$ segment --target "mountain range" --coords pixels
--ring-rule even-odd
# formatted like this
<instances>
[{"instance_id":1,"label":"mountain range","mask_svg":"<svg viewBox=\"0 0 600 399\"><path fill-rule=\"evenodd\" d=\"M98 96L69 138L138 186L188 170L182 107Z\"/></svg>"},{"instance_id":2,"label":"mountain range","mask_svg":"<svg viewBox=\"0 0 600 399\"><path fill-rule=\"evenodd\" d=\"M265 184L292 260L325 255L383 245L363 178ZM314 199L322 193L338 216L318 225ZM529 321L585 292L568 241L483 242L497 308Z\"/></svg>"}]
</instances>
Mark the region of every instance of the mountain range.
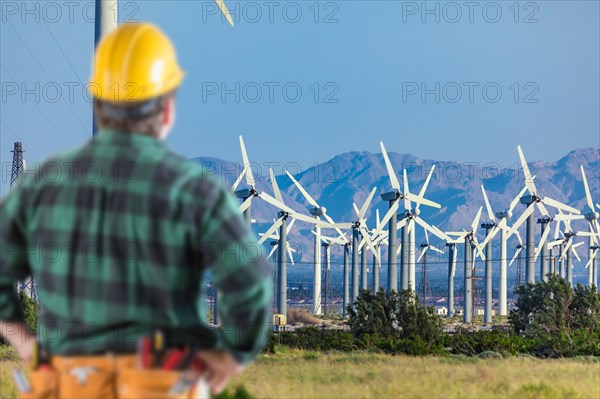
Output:
<instances>
[{"instance_id":1,"label":"mountain range","mask_svg":"<svg viewBox=\"0 0 600 399\"><path fill-rule=\"evenodd\" d=\"M435 165L435 170L424 197L441 204L441 210L421 206L421 218L445 231L468 229L479 208L484 202L480 186L484 185L494 212L505 210L524 185L523 171L517 162L518 158L515 150L515 164L504 167L493 162L484 164L472 162L424 159L408 154L389 152L389 158L400 180L404 168L407 172L410 193L418 194L431 168ZM299 170L292 165L288 169L300 183L320 205L327 208L327 213L337 222L348 222L357 219L352 204L362 205L372 188L377 188L377 193L367 214L369 227L375 227L375 210L379 209L382 218L389 205L382 201L378 194L392 190L382 154L365 152L347 152L305 170ZM529 166L540 196L546 196L582 210L586 203L580 165L584 167L594 202L600 203L600 149L580 148L569 152L559 160L530 162ZM313 264L313 238L310 225L300 221L295 224L289 235L290 245L296 249L296 262L309 267ZM199 163L230 187L243 168L242 163L208 157L198 157L193 160ZM308 203L283 170L278 170L275 177L280 188L285 203L296 211L308 214ZM255 197L252 203L253 230L257 233L265 231L277 215L277 209ZM273 194L267 165L251 164L258 190ZM441 260L431 266L433 274L447 269ZM513 223L525 207L518 203L514 211ZM423 231L418 227L416 235L416 245L424 240ZM587 229L585 222L573 222L574 229ZM334 262L339 262L339 248L331 253ZM430 237L432 243L442 248L443 244L438 240ZM484 205L482 221L488 219ZM580 250L580 255L587 257L587 251ZM485 233L480 228L480 241ZM336 234L332 229L325 234ZM240 187L245 187L245 182L241 182Z\"/></svg>"}]
</instances>

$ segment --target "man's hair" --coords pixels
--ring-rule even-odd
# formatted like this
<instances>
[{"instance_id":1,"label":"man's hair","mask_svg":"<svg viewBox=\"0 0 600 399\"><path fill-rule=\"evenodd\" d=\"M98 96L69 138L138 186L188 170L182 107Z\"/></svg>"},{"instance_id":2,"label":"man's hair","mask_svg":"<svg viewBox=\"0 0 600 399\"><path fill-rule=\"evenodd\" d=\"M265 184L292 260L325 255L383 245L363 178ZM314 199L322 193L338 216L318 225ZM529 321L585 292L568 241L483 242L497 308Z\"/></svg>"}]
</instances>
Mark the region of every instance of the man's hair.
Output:
<instances>
[{"instance_id":1,"label":"man's hair","mask_svg":"<svg viewBox=\"0 0 600 399\"><path fill-rule=\"evenodd\" d=\"M175 94L170 92L169 94L142 102L124 103L117 103L104 101L95 99L93 104L96 120L96 124L99 129L106 128L119 130L128 133L134 133L158 138L163 126L163 113L165 109L167 101Z\"/></svg>"}]
</instances>

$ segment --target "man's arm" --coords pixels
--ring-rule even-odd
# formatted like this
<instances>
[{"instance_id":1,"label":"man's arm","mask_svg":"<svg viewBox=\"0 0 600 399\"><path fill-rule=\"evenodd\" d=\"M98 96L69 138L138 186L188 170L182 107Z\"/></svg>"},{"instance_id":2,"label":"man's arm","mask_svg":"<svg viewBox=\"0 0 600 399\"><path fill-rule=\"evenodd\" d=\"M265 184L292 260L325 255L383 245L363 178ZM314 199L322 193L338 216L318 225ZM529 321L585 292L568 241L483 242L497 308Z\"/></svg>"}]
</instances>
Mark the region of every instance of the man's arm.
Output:
<instances>
[{"instance_id":1,"label":"man's arm","mask_svg":"<svg viewBox=\"0 0 600 399\"><path fill-rule=\"evenodd\" d=\"M237 202L228 190L219 183L204 182L207 184L213 184L212 197L207 203L209 207L203 216L200 241L204 248L204 253L207 263L210 267L212 277L215 287L222 292L222 297L219 301L218 311L222 321L222 346L241 364L248 363L258 354L266 342L269 333L272 292L271 268L249 227L240 214Z\"/></svg>"},{"instance_id":2,"label":"man's arm","mask_svg":"<svg viewBox=\"0 0 600 399\"><path fill-rule=\"evenodd\" d=\"M25 188L20 184L16 189L10 192L0 204L0 235L2 246L0 250L0 332L19 353L24 360L30 361L35 340L35 336L25 325L20 302L15 291L16 283L30 274L30 270L26 254L27 242L25 234L25 208L24 204Z\"/></svg>"}]
</instances>

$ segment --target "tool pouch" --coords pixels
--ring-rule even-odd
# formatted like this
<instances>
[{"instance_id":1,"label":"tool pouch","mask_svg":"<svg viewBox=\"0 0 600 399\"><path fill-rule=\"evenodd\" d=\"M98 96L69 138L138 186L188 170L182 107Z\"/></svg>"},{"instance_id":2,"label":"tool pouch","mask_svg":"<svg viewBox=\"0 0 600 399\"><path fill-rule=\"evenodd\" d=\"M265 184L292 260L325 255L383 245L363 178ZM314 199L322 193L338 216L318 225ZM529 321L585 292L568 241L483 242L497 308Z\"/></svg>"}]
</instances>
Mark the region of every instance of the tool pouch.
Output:
<instances>
[{"instance_id":1,"label":"tool pouch","mask_svg":"<svg viewBox=\"0 0 600 399\"><path fill-rule=\"evenodd\" d=\"M119 399L168 399L209 398L205 383L193 384L178 392L172 392L172 390L182 379L184 372L178 371L169 371L149 369L127 369L119 372L117 383L117 394Z\"/></svg>"},{"instance_id":2,"label":"tool pouch","mask_svg":"<svg viewBox=\"0 0 600 399\"><path fill-rule=\"evenodd\" d=\"M58 372L52 371L31 371L28 377L31 391L26 393L19 393L19 398L24 399L54 399L58 397Z\"/></svg>"}]
</instances>

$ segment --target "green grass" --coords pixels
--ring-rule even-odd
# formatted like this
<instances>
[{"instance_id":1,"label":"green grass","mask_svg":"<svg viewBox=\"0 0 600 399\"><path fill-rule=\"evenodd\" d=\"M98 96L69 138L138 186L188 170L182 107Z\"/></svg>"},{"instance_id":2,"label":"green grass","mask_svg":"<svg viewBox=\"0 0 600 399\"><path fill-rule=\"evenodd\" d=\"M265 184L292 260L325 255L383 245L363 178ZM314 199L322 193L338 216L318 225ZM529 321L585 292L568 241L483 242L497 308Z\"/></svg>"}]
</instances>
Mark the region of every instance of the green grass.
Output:
<instances>
[{"instance_id":1,"label":"green grass","mask_svg":"<svg viewBox=\"0 0 600 399\"><path fill-rule=\"evenodd\" d=\"M346 353L326 353L297 350L278 346L276 355L262 355L231 383L231 387L245 386L251 396L261 398L319 398L330 397L353 398L588 398L600 398L600 363L597 358L582 358L553 360L542 360L529 357L496 359L482 359L463 356L435 357L411 357L362 352ZM11 398L15 396L14 387L10 375L13 368L21 365L15 360L0 360L0 398Z\"/></svg>"}]
</instances>

